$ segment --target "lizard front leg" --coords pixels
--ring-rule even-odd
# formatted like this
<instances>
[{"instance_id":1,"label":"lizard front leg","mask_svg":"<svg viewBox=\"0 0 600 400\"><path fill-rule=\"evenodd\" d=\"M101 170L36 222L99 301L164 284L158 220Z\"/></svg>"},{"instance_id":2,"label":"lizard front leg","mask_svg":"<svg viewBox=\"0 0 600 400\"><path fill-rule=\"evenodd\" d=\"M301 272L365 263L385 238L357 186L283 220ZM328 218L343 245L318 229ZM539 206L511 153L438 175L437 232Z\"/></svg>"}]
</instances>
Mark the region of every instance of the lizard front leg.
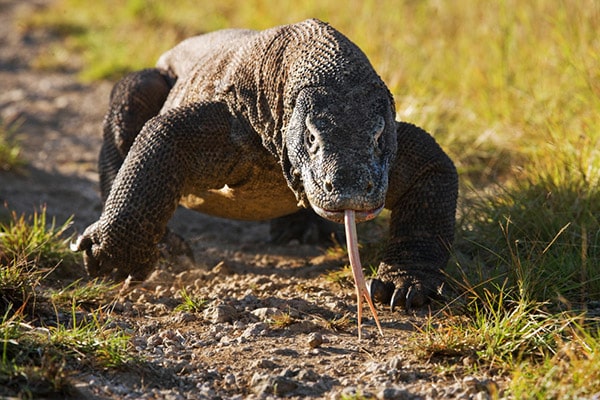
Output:
<instances>
[{"instance_id":1,"label":"lizard front leg","mask_svg":"<svg viewBox=\"0 0 600 400\"><path fill-rule=\"evenodd\" d=\"M174 212L187 185L211 185L218 177L218 154L226 154L228 150L226 140L231 127L231 119L226 106L218 103L200 103L174 109L149 121L136 138L115 179L99 220L87 228L74 245L75 250L84 251L84 261L91 276L108 275L120 280L131 274L135 280L143 279L155 264L158 257L157 244L164 235L167 223Z\"/></svg>"},{"instance_id":2,"label":"lizard front leg","mask_svg":"<svg viewBox=\"0 0 600 400\"><path fill-rule=\"evenodd\" d=\"M106 201L115 178L121 166L135 139L148 120L158 115L176 79L163 70L154 68L130 73L116 83L111 92L109 108L103 122L103 143L100 151L99 168L101 194L103 203Z\"/></svg>"},{"instance_id":3,"label":"lizard front leg","mask_svg":"<svg viewBox=\"0 0 600 400\"><path fill-rule=\"evenodd\" d=\"M444 280L443 270L449 259L450 250L454 237L455 216L458 187L458 177L453 163L430 135L421 129L410 124L398 122L398 155L390 172L388 192L386 198L386 208L391 209L390 235L376 278L369 283L371 296L376 300L391 305L392 311L396 305L406 309L422 306L434 298L439 296Z\"/></svg>"}]
</instances>

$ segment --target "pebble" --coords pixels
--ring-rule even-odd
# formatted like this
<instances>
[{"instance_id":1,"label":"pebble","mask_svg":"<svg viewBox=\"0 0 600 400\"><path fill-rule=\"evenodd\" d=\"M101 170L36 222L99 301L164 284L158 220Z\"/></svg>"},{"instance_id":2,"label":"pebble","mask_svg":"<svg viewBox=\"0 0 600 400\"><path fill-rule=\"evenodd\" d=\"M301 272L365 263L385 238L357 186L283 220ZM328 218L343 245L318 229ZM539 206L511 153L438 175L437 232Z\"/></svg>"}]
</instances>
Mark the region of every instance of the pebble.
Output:
<instances>
[{"instance_id":1,"label":"pebble","mask_svg":"<svg viewBox=\"0 0 600 400\"><path fill-rule=\"evenodd\" d=\"M268 359L261 359L257 360L253 363L253 367L257 368L272 369L273 369L279 366L273 361Z\"/></svg>"},{"instance_id":2,"label":"pebble","mask_svg":"<svg viewBox=\"0 0 600 400\"><path fill-rule=\"evenodd\" d=\"M319 332L314 332L309 334L307 339L307 343L310 348L316 348L320 347L323 343L324 342L323 337Z\"/></svg>"},{"instance_id":3,"label":"pebble","mask_svg":"<svg viewBox=\"0 0 600 400\"><path fill-rule=\"evenodd\" d=\"M385 388L377 393L377 399L382 400L408 400L413 398L410 392L404 389L392 387L390 388Z\"/></svg>"},{"instance_id":4,"label":"pebble","mask_svg":"<svg viewBox=\"0 0 600 400\"><path fill-rule=\"evenodd\" d=\"M204 319L213 323L229 323L233 321L238 315L237 310L232 306L224 304L218 304L220 305L211 306L204 310L203 315Z\"/></svg>"},{"instance_id":5,"label":"pebble","mask_svg":"<svg viewBox=\"0 0 600 400\"><path fill-rule=\"evenodd\" d=\"M395 369L398 370L402 369L402 358L398 356L395 356L388 360L387 364L387 368L391 369Z\"/></svg>"},{"instance_id":6,"label":"pebble","mask_svg":"<svg viewBox=\"0 0 600 400\"><path fill-rule=\"evenodd\" d=\"M252 311L251 312L252 315L256 316L260 320L264 322L268 322L274 317L278 317L283 315L284 313L280 310L278 308L272 307L261 307L263 308L258 308Z\"/></svg>"},{"instance_id":7,"label":"pebble","mask_svg":"<svg viewBox=\"0 0 600 400\"><path fill-rule=\"evenodd\" d=\"M250 338L257 336L263 336L267 333L268 327L264 322L256 322L258 323L253 323L248 325L243 332L242 331L241 337Z\"/></svg>"},{"instance_id":8,"label":"pebble","mask_svg":"<svg viewBox=\"0 0 600 400\"><path fill-rule=\"evenodd\" d=\"M299 384L297 381L287 377L279 375L272 375L255 373L252 378L251 382L251 386L253 390L257 395L262 396L273 394L277 396L286 396L298 388Z\"/></svg>"},{"instance_id":9,"label":"pebble","mask_svg":"<svg viewBox=\"0 0 600 400\"><path fill-rule=\"evenodd\" d=\"M302 369L297 375L297 379L302 382L308 381L311 382L318 382L321 377L320 375L316 373L313 369Z\"/></svg>"},{"instance_id":10,"label":"pebble","mask_svg":"<svg viewBox=\"0 0 600 400\"><path fill-rule=\"evenodd\" d=\"M174 317L173 321L176 323L186 323L195 321L197 319L196 315L190 312L180 312Z\"/></svg>"},{"instance_id":11,"label":"pebble","mask_svg":"<svg viewBox=\"0 0 600 400\"><path fill-rule=\"evenodd\" d=\"M226 374L223 378L223 382L225 387L234 387L236 384L236 378L234 374L230 373L228 374Z\"/></svg>"},{"instance_id":12,"label":"pebble","mask_svg":"<svg viewBox=\"0 0 600 400\"><path fill-rule=\"evenodd\" d=\"M159 345L162 345L163 341L163 339L159 334L155 334L150 336L149 336L147 340L147 344L150 348L155 347Z\"/></svg>"}]
</instances>

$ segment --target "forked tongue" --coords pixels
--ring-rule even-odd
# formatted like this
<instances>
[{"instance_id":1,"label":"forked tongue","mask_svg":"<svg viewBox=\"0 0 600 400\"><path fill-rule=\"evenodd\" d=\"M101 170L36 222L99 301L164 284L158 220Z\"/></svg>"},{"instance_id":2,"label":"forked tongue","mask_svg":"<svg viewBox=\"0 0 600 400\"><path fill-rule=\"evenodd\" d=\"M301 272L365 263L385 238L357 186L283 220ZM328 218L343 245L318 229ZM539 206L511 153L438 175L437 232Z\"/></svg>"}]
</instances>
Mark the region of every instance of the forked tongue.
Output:
<instances>
[{"instance_id":1,"label":"forked tongue","mask_svg":"<svg viewBox=\"0 0 600 400\"><path fill-rule=\"evenodd\" d=\"M358 242L356 230L355 214L354 210L345 210L344 220L348 252L354 279L357 297L357 302L358 336L360 341L362 335L361 328L363 301L363 297L365 298L373 315L380 334L383 336L383 332L374 306L368 291L363 273L358 250Z\"/></svg>"}]
</instances>

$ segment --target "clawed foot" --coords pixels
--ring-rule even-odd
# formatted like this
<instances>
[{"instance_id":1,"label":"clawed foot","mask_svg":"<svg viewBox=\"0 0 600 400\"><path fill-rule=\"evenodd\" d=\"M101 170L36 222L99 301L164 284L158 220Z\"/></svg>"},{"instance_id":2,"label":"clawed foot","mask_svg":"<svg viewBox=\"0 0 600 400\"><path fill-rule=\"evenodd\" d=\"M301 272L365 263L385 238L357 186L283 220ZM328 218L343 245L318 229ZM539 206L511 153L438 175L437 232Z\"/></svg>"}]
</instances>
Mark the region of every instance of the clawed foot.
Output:
<instances>
[{"instance_id":1,"label":"clawed foot","mask_svg":"<svg viewBox=\"0 0 600 400\"><path fill-rule=\"evenodd\" d=\"M116 249L113 252L108 250L100 232L99 221L88 227L70 246L72 251L79 252L83 252L84 264L88 274L92 277L108 277L117 281L121 281L130 276L135 280L143 280L149 272L153 268L156 257L156 252L148 251L143 253L144 257L136 260L131 251L125 251L118 253Z\"/></svg>"},{"instance_id":2,"label":"clawed foot","mask_svg":"<svg viewBox=\"0 0 600 400\"><path fill-rule=\"evenodd\" d=\"M443 275L438 271L416 271L406 272L402 271L395 274L386 273L386 277L393 277L390 280L377 278L367 280L367 289L372 300L379 303L389 305L392 312L397 307L401 307L407 311L425 306L433 300L441 300L443 297Z\"/></svg>"}]
</instances>

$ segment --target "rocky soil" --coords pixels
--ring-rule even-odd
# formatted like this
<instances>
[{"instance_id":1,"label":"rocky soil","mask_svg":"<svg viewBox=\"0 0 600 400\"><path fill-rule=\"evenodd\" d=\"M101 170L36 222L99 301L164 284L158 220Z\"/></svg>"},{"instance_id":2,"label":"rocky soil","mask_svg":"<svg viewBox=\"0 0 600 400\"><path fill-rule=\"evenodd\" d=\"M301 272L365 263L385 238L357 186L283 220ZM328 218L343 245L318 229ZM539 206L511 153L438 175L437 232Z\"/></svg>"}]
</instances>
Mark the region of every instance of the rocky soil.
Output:
<instances>
[{"instance_id":1,"label":"rocky soil","mask_svg":"<svg viewBox=\"0 0 600 400\"><path fill-rule=\"evenodd\" d=\"M356 299L351 288L326 278L328 271L340 270L348 262L344 252L293 243L282 247L268 244L268 223L248 223L213 218L179 209L170 226L188 241L193 250L195 261L182 257L165 261L145 282L125 288L112 306L113 322L131 333L132 352L143 362L126 370L117 369L79 371L73 377L77 397L104 399L304 398L358 398L409 399L432 398L487 399L497 392L498 384L483 374L469 375L461 357L427 361L415 354L413 342L422 339L415 329L426 324L428 310L409 315L380 308L379 315L385 331L385 337L378 336L372 317L367 313L362 341L358 342L355 318ZM48 213L61 222L74 214L74 229L79 232L99 217L101 206L98 190L96 163L101 141L101 124L112 83L80 84L73 71L45 72L30 68L31 61L48 43L49 38L40 33L26 33L18 26L18 15L44 5L45 1L0 0L0 116L5 122L20 121L19 136L28 165L22 174L0 172L0 202L6 202L11 209L28 213L46 203ZM207 301L205 307L195 312L177 310L183 290Z\"/></svg>"}]
</instances>

